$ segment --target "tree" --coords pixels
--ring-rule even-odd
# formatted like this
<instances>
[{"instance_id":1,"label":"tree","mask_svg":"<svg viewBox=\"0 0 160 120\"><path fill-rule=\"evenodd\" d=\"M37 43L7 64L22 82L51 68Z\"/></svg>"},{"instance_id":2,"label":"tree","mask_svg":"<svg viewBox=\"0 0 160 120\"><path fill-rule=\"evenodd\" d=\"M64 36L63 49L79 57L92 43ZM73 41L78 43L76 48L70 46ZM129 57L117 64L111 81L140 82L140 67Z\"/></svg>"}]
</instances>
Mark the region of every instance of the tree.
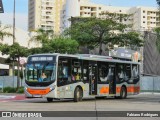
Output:
<instances>
[{"instance_id":1,"label":"tree","mask_svg":"<svg viewBox=\"0 0 160 120\"><path fill-rule=\"evenodd\" d=\"M0 22L0 40L3 41L4 37L12 37L13 35L11 33L7 32L5 31L11 27L6 25L4 26L2 26Z\"/></svg>"},{"instance_id":2,"label":"tree","mask_svg":"<svg viewBox=\"0 0 160 120\"><path fill-rule=\"evenodd\" d=\"M79 45L77 41L70 38L67 38L59 36L60 37L57 37L51 40L50 43L51 44L49 44L45 47L44 46L43 50L47 48L50 50L52 49L52 52L62 53L66 53L73 54L78 52L78 47Z\"/></svg>"},{"instance_id":3,"label":"tree","mask_svg":"<svg viewBox=\"0 0 160 120\"><path fill-rule=\"evenodd\" d=\"M38 48L31 48L28 50L29 54L36 54L43 53L42 48L40 47L36 47Z\"/></svg>"},{"instance_id":4,"label":"tree","mask_svg":"<svg viewBox=\"0 0 160 120\"><path fill-rule=\"evenodd\" d=\"M160 53L160 27L156 27L154 30L154 31L156 34L156 47L159 53ZM156 0L158 5L158 11L159 17L158 17L160 21L160 0Z\"/></svg>"},{"instance_id":5,"label":"tree","mask_svg":"<svg viewBox=\"0 0 160 120\"><path fill-rule=\"evenodd\" d=\"M144 40L140 38L140 37L139 33L132 31L130 32L126 32L128 33L121 34L120 39L121 39L118 44L118 45L122 47L126 46L130 48L130 49L137 50L137 48L143 46Z\"/></svg>"},{"instance_id":6,"label":"tree","mask_svg":"<svg viewBox=\"0 0 160 120\"><path fill-rule=\"evenodd\" d=\"M55 52L62 53L77 53L78 51L78 46L79 46L78 42L73 39L72 39L68 37L59 36L55 36L52 30L48 30L46 31L40 28L41 29L39 29L35 31L34 30L35 34L33 37L32 37L30 41L36 41L41 43L42 45L42 46L37 48L33 48L29 49L29 53L31 54L42 53L51 53Z\"/></svg>"},{"instance_id":7,"label":"tree","mask_svg":"<svg viewBox=\"0 0 160 120\"><path fill-rule=\"evenodd\" d=\"M2 43L0 49L2 53L2 54L6 54L10 56L8 57L14 60L17 60L18 69L17 84L17 90L19 87L19 83L20 83L19 79L20 75L19 69L20 65L19 66L20 61L20 57L24 57L28 56L28 52L29 53L27 48L21 46L17 43L12 44L11 46L6 44L2 45Z\"/></svg>"},{"instance_id":8,"label":"tree","mask_svg":"<svg viewBox=\"0 0 160 120\"><path fill-rule=\"evenodd\" d=\"M154 29L154 31L156 34L156 47L159 53L160 53L160 27L158 27Z\"/></svg>"},{"instance_id":9,"label":"tree","mask_svg":"<svg viewBox=\"0 0 160 120\"><path fill-rule=\"evenodd\" d=\"M42 29L41 27L40 29L33 31L35 34L31 39L30 41L37 41L41 43L43 45L47 43L48 43L49 40L53 38L54 34L53 30L47 30L47 31Z\"/></svg>"},{"instance_id":10,"label":"tree","mask_svg":"<svg viewBox=\"0 0 160 120\"><path fill-rule=\"evenodd\" d=\"M107 46L122 43L129 39L131 37L129 37L131 34L124 33L125 29L129 27L129 25L123 24L118 21L120 18L120 20L126 18L126 15L118 17L116 14L106 13L105 13L104 17L98 18L92 18L94 17L88 18L72 18L71 21L72 24L70 28L65 31L67 35L70 35L72 39L76 39L81 46L86 46L91 49L96 48L94 47L99 47L99 53L101 56L102 52L102 44L109 45ZM133 36L136 37L137 41L139 37L140 36L136 36L139 34ZM128 38L127 36L128 34ZM126 39L127 37L128 39ZM123 38L124 37L126 38Z\"/></svg>"},{"instance_id":11,"label":"tree","mask_svg":"<svg viewBox=\"0 0 160 120\"><path fill-rule=\"evenodd\" d=\"M53 52L60 53L68 53L73 54L78 52L78 46L79 46L78 42L72 39L63 37L61 36L57 36L59 37L56 37L51 40L50 41L48 44L46 44L42 47L40 51L44 53L55 53Z\"/></svg>"}]
</instances>

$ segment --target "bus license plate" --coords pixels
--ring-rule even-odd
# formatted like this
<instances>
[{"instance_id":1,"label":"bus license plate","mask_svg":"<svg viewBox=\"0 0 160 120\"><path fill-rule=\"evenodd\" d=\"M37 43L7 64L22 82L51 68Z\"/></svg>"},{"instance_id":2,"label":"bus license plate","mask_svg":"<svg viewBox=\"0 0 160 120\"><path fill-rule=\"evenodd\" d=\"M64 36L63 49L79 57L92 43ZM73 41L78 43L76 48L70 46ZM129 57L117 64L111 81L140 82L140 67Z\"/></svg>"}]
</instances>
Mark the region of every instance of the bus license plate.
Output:
<instances>
[{"instance_id":1,"label":"bus license plate","mask_svg":"<svg viewBox=\"0 0 160 120\"><path fill-rule=\"evenodd\" d=\"M42 97L42 95L33 95L33 97Z\"/></svg>"}]
</instances>

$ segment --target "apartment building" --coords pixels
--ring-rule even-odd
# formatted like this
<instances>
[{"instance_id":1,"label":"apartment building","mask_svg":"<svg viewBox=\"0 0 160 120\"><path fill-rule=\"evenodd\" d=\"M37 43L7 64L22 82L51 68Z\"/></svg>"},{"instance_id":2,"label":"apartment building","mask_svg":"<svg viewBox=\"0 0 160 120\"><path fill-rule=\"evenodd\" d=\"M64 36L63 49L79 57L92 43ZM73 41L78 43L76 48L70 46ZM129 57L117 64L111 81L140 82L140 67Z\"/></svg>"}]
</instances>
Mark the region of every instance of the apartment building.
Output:
<instances>
[{"instance_id":1,"label":"apartment building","mask_svg":"<svg viewBox=\"0 0 160 120\"><path fill-rule=\"evenodd\" d=\"M137 30L151 30L156 27L160 25L158 10L157 8L151 7L144 7L140 6L132 7L123 7L109 6L100 4L96 4L89 1L91 0L29 0L29 9L28 16L29 14L28 21L28 30L31 31L39 28L43 28L45 30L54 30L55 33L58 34L64 30L64 29L69 27L71 23L70 24L69 18L74 17L102 17L102 13L107 12L115 13L120 14L125 14L132 15L127 19L123 19L125 20L119 21L127 24L131 24L133 25L132 29Z\"/></svg>"},{"instance_id":2,"label":"apartment building","mask_svg":"<svg viewBox=\"0 0 160 120\"><path fill-rule=\"evenodd\" d=\"M145 30L151 30L156 27L160 26L159 16L158 11L158 9L153 7L144 7L140 6L132 7L123 7L109 6L100 4L96 4L89 1L91 0L66 0L66 4L64 4L63 9L61 13L61 28L65 28L70 26L70 22L68 19L71 17L103 17L102 14L103 13L107 12L121 14L126 14L131 16L127 19L125 19L118 22L121 22L127 24L133 24L132 29L140 31ZM70 7L73 6L74 6L74 8Z\"/></svg>"},{"instance_id":3,"label":"apartment building","mask_svg":"<svg viewBox=\"0 0 160 120\"><path fill-rule=\"evenodd\" d=\"M28 5L28 30L31 31L39 28L43 28L45 30L52 30L56 33L59 33L60 29L60 12L63 7L63 6L65 2L65 0L29 0Z\"/></svg>"}]
</instances>

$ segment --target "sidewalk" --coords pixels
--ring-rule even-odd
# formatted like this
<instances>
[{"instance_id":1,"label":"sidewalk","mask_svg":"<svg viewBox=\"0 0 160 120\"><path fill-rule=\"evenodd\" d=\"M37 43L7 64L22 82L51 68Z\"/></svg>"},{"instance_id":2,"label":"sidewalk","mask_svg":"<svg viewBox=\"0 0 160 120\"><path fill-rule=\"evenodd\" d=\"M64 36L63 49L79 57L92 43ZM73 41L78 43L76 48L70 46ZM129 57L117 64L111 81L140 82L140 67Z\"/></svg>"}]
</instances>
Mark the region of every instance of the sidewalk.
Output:
<instances>
[{"instance_id":1,"label":"sidewalk","mask_svg":"<svg viewBox=\"0 0 160 120\"><path fill-rule=\"evenodd\" d=\"M27 97L26 99L24 94L10 93L0 93L0 102L4 102L18 100L23 100L27 99Z\"/></svg>"},{"instance_id":2,"label":"sidewalk","mask_svg":"<svg viewBox=\"0 0 160 120\"><path fill-rule=\"evenodd\" d=\"M139 94L149 94L152 95L150 94L156 95L160 95L160 93L154 92L142 92Z\"/></svg>"}]
</instances>

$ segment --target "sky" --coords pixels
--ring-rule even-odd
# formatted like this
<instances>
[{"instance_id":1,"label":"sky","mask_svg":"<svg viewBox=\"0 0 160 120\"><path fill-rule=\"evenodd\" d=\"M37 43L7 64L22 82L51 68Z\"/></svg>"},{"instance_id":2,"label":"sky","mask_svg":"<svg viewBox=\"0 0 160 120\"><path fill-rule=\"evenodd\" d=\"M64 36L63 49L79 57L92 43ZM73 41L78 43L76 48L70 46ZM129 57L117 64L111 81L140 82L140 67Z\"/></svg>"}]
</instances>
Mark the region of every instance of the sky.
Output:
<instances>
[{"instance_id":1,"label":"sky","mask_svg":"<svg viewBox=\"0 0 160 120\"><path fill-rule=\"evenodd\" d=\"M136 6L142 6L157 7L156 0L90 0L90 1L95 3L108 5L115 6L129 7ZM28 17L28 0L15 0L16 2L16 27L18 27L22 29L27 31ZM0 13L0 19L1 23L6 24L8 24L12 25L13 23L13 6L14 0L2 0L4 9L4 13Z\"/></svg>"}]
</instances>

